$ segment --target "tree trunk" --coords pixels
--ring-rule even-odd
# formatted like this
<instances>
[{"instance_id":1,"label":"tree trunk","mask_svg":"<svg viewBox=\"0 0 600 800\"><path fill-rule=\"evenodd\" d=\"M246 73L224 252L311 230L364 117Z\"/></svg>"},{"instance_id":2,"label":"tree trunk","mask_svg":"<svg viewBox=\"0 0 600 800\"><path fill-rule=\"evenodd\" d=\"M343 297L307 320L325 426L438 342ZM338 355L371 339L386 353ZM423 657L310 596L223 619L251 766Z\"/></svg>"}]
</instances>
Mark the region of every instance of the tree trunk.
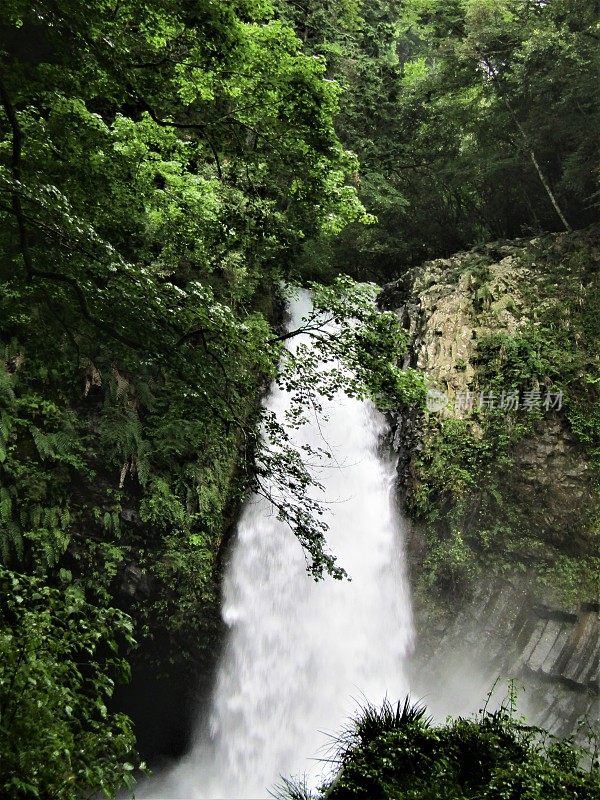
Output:
<instances>
[{"instance_id":1,"label":"tree trunk","mask_svg":"<svg viewBox=\"0 0 600 800\"><path fill-rule=\"evenodd\" d=\"M530 159L545 190L562 224L567 231L572 231L572 227L568 221L559 204L548 180L542 170L528 136L525 130L504 91L497 73L494 67L485 56L481 57L491 76L506 107L514 121L517 128L522 137Z\"/></svg>"}]
</instances>

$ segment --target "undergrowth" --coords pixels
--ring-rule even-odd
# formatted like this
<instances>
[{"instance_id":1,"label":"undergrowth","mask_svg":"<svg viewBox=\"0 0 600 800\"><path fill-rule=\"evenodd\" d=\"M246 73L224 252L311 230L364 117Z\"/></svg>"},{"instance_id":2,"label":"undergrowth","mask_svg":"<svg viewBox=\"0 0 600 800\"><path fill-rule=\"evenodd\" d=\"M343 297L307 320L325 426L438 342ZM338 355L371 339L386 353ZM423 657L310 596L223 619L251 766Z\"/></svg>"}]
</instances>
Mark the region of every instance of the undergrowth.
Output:
<instances>
[{"instance_id":1,"label":"undergrowth","mask_svg":"<svg viewBox=\"0 0 600 800\"><path fill-rule=\"evenodd\" d=\"M444 725L435 725L423 707L407 699L394 705L386 700L381 708L369 705L361 710L332 743L334 773L317 792L311 792L305 783L283 782L275 796L281 800L469 800L573 800L597 800L600 796L600 775L596 751L586 751L569 740L559 740L542 729L527 725L515 712L514 695L512 689L507 700L495 711L487 711L487 704L475 717L448 719Z\"/></svg>"}]
</instances>

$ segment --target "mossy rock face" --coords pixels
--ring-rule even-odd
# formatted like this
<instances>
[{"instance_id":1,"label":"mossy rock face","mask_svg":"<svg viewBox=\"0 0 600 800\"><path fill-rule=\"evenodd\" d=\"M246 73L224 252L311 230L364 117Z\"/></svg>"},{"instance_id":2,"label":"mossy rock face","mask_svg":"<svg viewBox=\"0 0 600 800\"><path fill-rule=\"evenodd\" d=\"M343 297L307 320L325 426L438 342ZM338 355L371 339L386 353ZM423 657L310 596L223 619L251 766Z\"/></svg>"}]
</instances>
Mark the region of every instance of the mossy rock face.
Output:
<instances>
[{"instance_id":1,"label":"mossy rock face","mask_svg":"<svg viewBox=\"0 0 600 800\"><path fill-rule=\"evenodd\" d=\"M434 413L399 410L395 441L401 451L400 481L408 512L419 527L415 572L424 589L437 584L446 600L468 595L480 575L490 568L527 568L545 584L555 569L555 599L591 600L599 541L600 493L600 227L585 231L488 244L468 252L422 264L382 290L380 304L396 311L410 335L410 354L405 363L425 371L430 387L447 395L447 405ZM517 397L518 407L503 401Z\"/></svg>"},{"instance_id":2,"label":"mossy rock face","mask_svg":"<svg viewBox=\"0 0 600 800\"><path fill-rule=\"evenodd\" d=\"M514 456L517 468L514 474L508 476L506 489L511 495L517 507L529 511L532 527L538 535L568 554L580 554L593 553L595 543L596 523L594 512L598 510L595 475L587 452L560 417L551 417L537 426L537 430L517 445Z\"/></svg>"},{"instance_id":3,"label":"mossy rock face","mask_svg":"<svg viewBox=\"0 0 600 800\"><path fill-rule=\"evenodd\" d=\"M597 587L600 514L600 228L582 232L486 245L450 258L424 263L384 289L379 302L398 314L409 334L410 350L405 364L425 371L430 386L448 399L439 410L397 409L393 441L399 456L399 486L410 521L407 545L417 637L411 667L414 691L428 698L439 718L468 711L452 699L464 695L464 675L469 676L472 697L483 698L496 678L514 677L526 689L524 700L530 719L560 735L576 734L580 717L597 718L599 696L596 676L598 630ZM519 408L499 408L503 394L518 398ZM545 406L544 397L561 393L562 401Z\"/></svg>"}]
</instances>

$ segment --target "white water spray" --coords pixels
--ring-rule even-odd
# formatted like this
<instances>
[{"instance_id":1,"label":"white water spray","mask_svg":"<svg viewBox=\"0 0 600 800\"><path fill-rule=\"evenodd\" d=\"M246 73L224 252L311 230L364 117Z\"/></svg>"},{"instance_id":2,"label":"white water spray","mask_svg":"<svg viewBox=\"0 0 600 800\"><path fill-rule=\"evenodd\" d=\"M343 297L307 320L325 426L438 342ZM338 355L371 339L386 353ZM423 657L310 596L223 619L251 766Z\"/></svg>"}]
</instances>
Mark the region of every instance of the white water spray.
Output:
<instances>
[{"instance_id":1,"label":"white water spray","mask_svg":"<svg viewBox=\"0 0 600 800\"><path fill-rule=\"evenodd\" d=\"M196 744L171 772L139 795L146 798L226 799L266 798L282 776L306 776L309 786L319 785L319 777L332 771L322 760L329 739L366 700L379 704L387 696L393 703L409 691L403 667L412 641L410 602L404 570L402 523L393 501L394 462L379 450L380 437L386 430L385 420L370 404L341 396L323 402L324 417L312 420L293 434L294 444L328 449L334 457L310 470L324 487L322 498L329 509L327 542L352 581L314 580L307 574L304 554L298 541L265 499L252 497L243 509L225 578L223 617L229 629L227 645L217 675L208 727L202 720ZM282 421L291 399L275 385L265 404ZM311 306L307 292L291 303L292 328L298 327Z\"/></svg>"}]
</instances>

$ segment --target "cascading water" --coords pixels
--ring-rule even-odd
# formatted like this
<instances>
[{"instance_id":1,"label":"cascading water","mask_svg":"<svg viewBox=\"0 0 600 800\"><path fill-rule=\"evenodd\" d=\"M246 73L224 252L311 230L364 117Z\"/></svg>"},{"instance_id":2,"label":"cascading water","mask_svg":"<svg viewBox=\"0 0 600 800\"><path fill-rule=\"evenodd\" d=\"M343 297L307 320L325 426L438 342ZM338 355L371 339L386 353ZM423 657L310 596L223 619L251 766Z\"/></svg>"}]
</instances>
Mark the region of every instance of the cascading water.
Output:
<instances>
[{"instance_id":1,"label":"cascading water","mask_svg":"<svg viewBox=\"0 0 600 800\"><path fill-rule=\"evenodd\" d=\"M181 763L139 796L149 798L266 798L282 776L306 776L308 785L317 785L323 770L324 746L360 704L404 697L408 690L403 666L412 640L411 610L403 563L402 523L393 501L394 463L378 446L386 427L385 420L369 403L341 396L323 402L323 414L292 433L294 444L328 449L333 457L310 469L323 487L321 498L329 510L327 542L352 580L315 582L307 573L305 557L298 541L264 498L250 498L242 513L225 578L223 617L229 629L227 645L217 675L209 721L201 720L197 741ZM291 398L275 385L265 403L282 421ZM303 293L290 303L293 329L310 310L310 295Z\"/></svg>"}]
</instances>

